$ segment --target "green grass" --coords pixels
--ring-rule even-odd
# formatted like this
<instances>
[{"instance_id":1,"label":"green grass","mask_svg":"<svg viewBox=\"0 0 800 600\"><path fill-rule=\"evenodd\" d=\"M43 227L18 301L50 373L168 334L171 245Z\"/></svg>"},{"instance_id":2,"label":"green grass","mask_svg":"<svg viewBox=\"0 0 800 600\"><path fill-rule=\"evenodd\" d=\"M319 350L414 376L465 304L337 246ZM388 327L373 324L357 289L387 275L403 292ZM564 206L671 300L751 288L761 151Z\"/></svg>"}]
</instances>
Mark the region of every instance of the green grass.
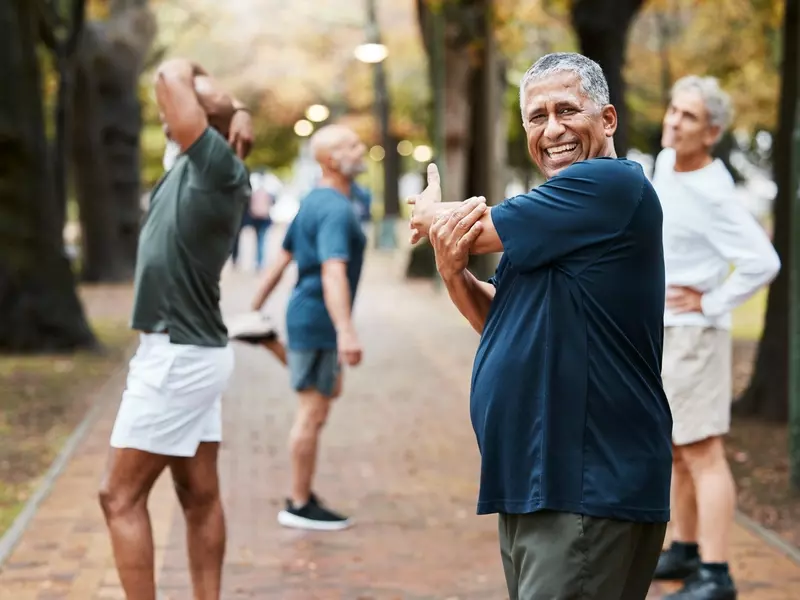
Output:
<instances>
[{"instance_id":1,"label":"green grass","mask_svg":"<svg viewBox=\"0 0 800 600\"><path fill-rule=\"evenodd\" d=\"M768 292L769 289L765 288L761 290L748 301L735 310L733 314L733 327L732 332L734 339L752 341L758 341L761 335L766 307Z\"/></svg>"},{"instance_id":2,"label":"green grass","mask_svg":"<svg viewBox=\"0 0 800 600\"><path fill-rule=\"evenodd\" d=\"M104 346L104 351L97 353L82 352L67 356L0 356L0 535L13 522L38 479L46 471L66 440L89 409L94 393L124 361L135 337L124 320L99 320L92 323L96 334Z\"/></svg>"}]
</instances>

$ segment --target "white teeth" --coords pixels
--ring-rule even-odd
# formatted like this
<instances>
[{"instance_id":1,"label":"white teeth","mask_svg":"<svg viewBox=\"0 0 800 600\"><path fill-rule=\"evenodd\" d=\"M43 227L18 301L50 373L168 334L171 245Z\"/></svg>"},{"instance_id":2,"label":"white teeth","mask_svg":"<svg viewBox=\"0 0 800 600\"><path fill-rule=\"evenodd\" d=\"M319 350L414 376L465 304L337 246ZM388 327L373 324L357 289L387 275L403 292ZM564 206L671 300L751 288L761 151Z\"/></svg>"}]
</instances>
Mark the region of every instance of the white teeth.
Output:
<instances>
[{"instance_id":1,"label":"white teeth","mask_svg":"<svg viewBox=\"0 0 800 600\"><path fill-rule=\"evenodd\" d=\"M566 144L562 145L548 149L547 152L550 156L553 156L572 151L577 147L577 144Z\"/></svg>"}]
</instances>

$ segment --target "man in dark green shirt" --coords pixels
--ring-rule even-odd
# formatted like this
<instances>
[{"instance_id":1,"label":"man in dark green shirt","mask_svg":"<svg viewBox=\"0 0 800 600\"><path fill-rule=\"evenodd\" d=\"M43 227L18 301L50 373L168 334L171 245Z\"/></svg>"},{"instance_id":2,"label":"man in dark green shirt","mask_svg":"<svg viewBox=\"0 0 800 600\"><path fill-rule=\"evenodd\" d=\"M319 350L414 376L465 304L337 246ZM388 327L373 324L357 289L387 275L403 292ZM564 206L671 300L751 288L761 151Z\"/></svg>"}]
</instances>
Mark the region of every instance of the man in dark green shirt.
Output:
<instances>
[{"instance_id":1,"label":"man in dark green shirt","mask_svg":"<svg viewBox=\"0 0 800 600\"><path fill-rule=\"evenodd\" d=\"M154 188L138 245L132 327L140 332L140 346L131 362L127 384L111 437L110 463L99 495L111 536L117 568L127 600L155 600L153 546L147 503L150 490L162 471L169 465L187 523L190 568L197 599L219 600L225 540L224 518L219 494L217 458L221 434L221 397L233 369L233 355L219 308L219 278L230 252L249 197L249 177L243 162L252 142L252 126L245 108L220 89L200 67L176 58L160 65L154 87L167 138L181 149L173 165Z\"/></svg>"}]
</instances>

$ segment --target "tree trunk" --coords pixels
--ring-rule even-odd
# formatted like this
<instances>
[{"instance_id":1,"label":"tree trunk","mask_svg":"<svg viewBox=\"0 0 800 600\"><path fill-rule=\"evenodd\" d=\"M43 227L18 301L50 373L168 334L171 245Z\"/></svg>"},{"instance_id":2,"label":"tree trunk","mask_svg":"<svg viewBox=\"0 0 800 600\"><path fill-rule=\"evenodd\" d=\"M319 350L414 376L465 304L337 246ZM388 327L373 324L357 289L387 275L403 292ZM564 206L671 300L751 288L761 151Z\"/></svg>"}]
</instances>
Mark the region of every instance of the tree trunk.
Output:
<instances>
[{"instance_id":1,"label":"tree trunk","mask_svg":"<svg viewBox=\"0 0 800 600\"><path fill-rule=\"evenodd\" d=\"M791 190L791 174L792 140L798 91L798 0L787 0L786 5L783 33L783 55L778 127L772 153L774 177L778 190L773 209L774 231L773 244L782 261L782 268L769 290L764 329L757 356L753 376L747 389L733 407L735 414L757 417L772 421L786 422L788 414L789 293L791 204L795 190Z\"/></svg>"},{"instance_id":2,"label":"tree trunk","mask_svg":"<svg viewBox=\"0 0 800 600\"><path fill-rule=\"evenodd\" d=\"M446 3L438 10L443 10L444 20L444 131L443 150L443 165L442 182L444 203L465 200L472 135L470 130L472 114L471 89L474 71L474 42L480 41L479 35L483 28L480 22L492 5L484 0L467 0L459 3ZM436 275L432 251L423 243L413 250L407 273L408 276L422 276L425 272ZM431 12L426 0L417 0L418 16L431 66L431 80L435 78L435 67L431 62L435 53L433 37L430 33Z\"/></svg>"},{"instance_id":3,"label":"tree trunk","mask_svg":"<svg viewBox=\"0 0 800 600\"><path fill-rule=\"evenodd\" d=\"M72 155L76 178L82 237L82 278L87 281L103 282L126 281L133 275L141 214L140 201L140 153L141 109L138 97L139 76L155 31L153 18L141 2L128 3L116 2L109 21L102 23L93 23L87 29L81 49L78 68Z\"/></svg>"},{"instance_id":4,"label":"tree trunk","mask_svg":"<svg viewBox=\"0 0 800 600\"><path fill-rule=\"evenodd\" d=\"M505 173L507 138L507 123L504 99L506 87L504 64L498 52L494 36L491 0L482 0L484 18L481 24L480 36L481 56L473 71L470 93L470 103L472 107L471 129L474 133L469 154L469 168L466 174L465 197L484 196L490 204L496 204L503 200L506 180ZM486 280L494 273L497 263L497 255L475 255L470 258L469 269L479 280Z\"/></svg>"},{"instance_id":5,"label":"tree trunk","mask_svg":"<svg viewBox=\"0 0 800 600\"><path fill-rule=\"evenodd\" d=\"M38 21L35 5L27 0L7 0L0 3L0 53L0 79L13 83L0 94L0 238L4 241L0 259L0 352L54 352L96 347L96 341L88 325L75 290L73 275L63 246L63 219L52 186L52 169L49 164L46 148L39 66L36 52Z\"/></svg>"},{"instance_id":6,"label":"tree trunk","mask_svg":"<svg viewBox=\"0 0 800 600\"><path fill-rule=\"evenodd\" d=\"M617 156L625 156L628 151L628 112L625 100L625 82L623 76L628 31L634 17L643 3L643 0L574 0L572 7L572 23L579 40L580 52L598 63L603 70L609 85L610 103L614 105L618 114L618 128L614 139Z\"/></svg>"}]
</instances>

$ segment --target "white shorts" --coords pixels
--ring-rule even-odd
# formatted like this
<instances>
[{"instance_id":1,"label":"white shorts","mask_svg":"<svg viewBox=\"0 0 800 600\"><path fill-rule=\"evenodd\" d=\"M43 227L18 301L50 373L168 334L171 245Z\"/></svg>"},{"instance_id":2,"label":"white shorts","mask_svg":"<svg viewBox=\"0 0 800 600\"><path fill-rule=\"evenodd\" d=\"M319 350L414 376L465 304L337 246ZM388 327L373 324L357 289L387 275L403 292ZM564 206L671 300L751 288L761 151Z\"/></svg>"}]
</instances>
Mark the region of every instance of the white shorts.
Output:
<instances>
[{"instance_id":1,"label":"white shorts","mask_svg":"<svg viewBox=\"0 0 800 600\"><path fill-rule=\"evenodd\" d=\"M665 327L662 368L663 387L671 409L673 420L673 443L678 446L686 445L728 433L730 428L732 395L732 346L731 335L728 330L696 326Z\"/></svg>"},{"instance_id":2,"label":"white shorts","mask_svg":"<svg viewBox=\"0 0 800 600\"><path fill-rule=\"evenodd\" d=\"M221 396L226 388L234 367L233 349L229 346L219 348L172 344L167 334L140 334L140 345L130 364L126 386L111 436L110 445L115 448L132 448L160 455L184 457L194 456L201 442L222 442Z\"/></svg>"}]
</instances>

